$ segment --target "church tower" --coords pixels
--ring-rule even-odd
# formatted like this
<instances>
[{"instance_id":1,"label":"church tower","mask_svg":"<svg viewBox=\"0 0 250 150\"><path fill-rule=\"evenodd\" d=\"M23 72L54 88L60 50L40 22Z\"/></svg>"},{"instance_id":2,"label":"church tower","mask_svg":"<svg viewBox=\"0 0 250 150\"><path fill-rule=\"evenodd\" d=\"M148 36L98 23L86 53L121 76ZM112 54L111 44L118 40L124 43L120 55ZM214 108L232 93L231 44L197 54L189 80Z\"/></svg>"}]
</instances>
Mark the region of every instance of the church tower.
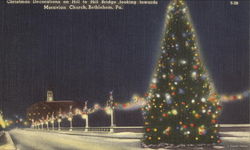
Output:
<instances>
[{"instance_id":1,"label":"church tower","mask_svg":"<svg viewBox=\"0 0 250 150\"><path fill-rule=\"evenodd\" d=\"M54 101L53 96L53 92L49 90L48 92L47 90L47 102L49 102Z\"/></svg>"}]
</instances>

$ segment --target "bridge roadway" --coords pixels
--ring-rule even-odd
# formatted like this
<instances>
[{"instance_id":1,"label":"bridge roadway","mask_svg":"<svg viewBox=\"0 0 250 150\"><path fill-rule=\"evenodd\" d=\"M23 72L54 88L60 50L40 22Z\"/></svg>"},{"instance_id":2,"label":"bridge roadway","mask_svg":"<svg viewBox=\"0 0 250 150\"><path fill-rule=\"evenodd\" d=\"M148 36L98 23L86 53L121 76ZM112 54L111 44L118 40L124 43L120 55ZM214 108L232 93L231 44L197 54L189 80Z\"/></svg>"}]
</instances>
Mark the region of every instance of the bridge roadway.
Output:
<instances>
[{"instance_id":1,"label":"bridge roadway","mask_svg":"<svg viewBox=\"0 0 250 150\"><path fill-rule=\"evenodd\" d=\"M121 139L107 138L92 136L82 136L76 135L62 134L46 132L36 131L32 131L17 129L14 130L10 131L13 140L16 145L17 149L22 150L131 150L129 149L134 150L140 149L140 140L138 139Z\"/></svg>"},{"instance_id":2,"label":"bridge roadway","mask_svg":"<svg viewBox=\"0 0 250 150\"><path fill-rule=\"evenodd\" d=\"M60 131L35 130L27 129L15 129L10 131L11 136L18 150L135 150L142 149L140 146L140 138L142 137L142 133L124 132L115 133L103 132L85 132L80 128L73 129L73 131L69 131L65 127L64 130ZM249 125L223 125L221 134L223 142L220 146L213 147L215 149L250 150L250 136ZM208 149L211 150L211 148Z\"/></svg>"}]
</instances>

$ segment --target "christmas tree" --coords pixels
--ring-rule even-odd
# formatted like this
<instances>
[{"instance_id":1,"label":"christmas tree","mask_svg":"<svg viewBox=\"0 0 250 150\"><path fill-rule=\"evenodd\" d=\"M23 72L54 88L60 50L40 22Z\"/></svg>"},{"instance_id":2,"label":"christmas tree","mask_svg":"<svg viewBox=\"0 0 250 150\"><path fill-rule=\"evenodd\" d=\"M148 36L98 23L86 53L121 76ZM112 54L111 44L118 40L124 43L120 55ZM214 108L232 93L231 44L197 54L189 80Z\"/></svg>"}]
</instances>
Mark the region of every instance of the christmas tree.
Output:
<instances>
[{"instance_id":1,"label":"christmas tree","mask_svg":"<svg viewBox=\"0 0 250 150\"><path fill-rule=\"evenodd\" d=\"M214 89L207 72L202 62L196 35L193 27L191 21L186 3L182 0L172 0L167 8L166 22L165 33L164 31L161 47L161 51L149 89L146 97L148 104L143 109L145 124L145 131L143 143L147 145L151 144L156 145L160 143L172 144L176 145L181 144L209 144L221 142L218 135L218 130L219 126L217 120L221 107L218 102L218 98L214 93Z\"/></svg>"}]
</instances>

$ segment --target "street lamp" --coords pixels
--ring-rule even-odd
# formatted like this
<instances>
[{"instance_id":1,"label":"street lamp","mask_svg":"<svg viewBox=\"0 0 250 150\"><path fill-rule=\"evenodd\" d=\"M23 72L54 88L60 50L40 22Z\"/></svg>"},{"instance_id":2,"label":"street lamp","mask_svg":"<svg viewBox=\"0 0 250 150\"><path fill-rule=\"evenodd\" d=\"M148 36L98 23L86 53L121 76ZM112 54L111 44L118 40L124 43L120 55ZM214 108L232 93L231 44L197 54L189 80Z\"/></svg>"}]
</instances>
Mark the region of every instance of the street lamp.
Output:
<instances>
[{"instance_id":1,"label":"street lamp","mask_svg":"<svg viewBox=\"0 0 250 150\"><path fill-rule=\"evenodd\" d=\"M69 117L68 119L70 122L70 127L69 131L72 131L72 127L73 129L72 124L72 117Z\"/></svg>"},{"instance_id":2,"label":"street lamp","mask_svg":"<svg viewBox=\"0 0 250 150\"><path fill-rule=\"evenodd\" d=\"M39 125L40 124L36 123L36 127L39 131Z\"/></svg>"},{"instance_id":3,"label":"street lamp","mask_svg":"<svg viewBox=\"0 0 250 150\"><path fill-rule=\"evenodd\" d=\"M109 96L109 100L108 100L106 105L107 105L106 109L106 113L110 115L111 117L111 123L110 132L114 132L114 125L115 127L114 122L114 102L113 95L113 91L111 91Z\"/></svg>"},{"instance_id":4,"label":"street lamp","mask_svg":"<svg viewBox=\"0 0 250 150\"><path fill-rule=\"evenodd\" d=\"M54 112L53 112L51 117L52 129L53 131L54 129L54 123L55 117L54 116Z\"/></svg>"},{"instance_id":5,"label":"street lamp","mask_svg":"<svg viewBox=\"0 0 250 150\"><path fill-rule=\"evenodd\" d=\"M70 122L70 127L69 131L72 131L73 126L72 125L73 114L72 111L72 105L70 105L69 110L69 115L68 119Z\"/></svg>"},{"instance_id":6,"label":"street lamp","mask_svg":"<svg viewBox=\"0 0 250 150\"><path fill-rule=\"evenodd\" d=\"M111 125L110 132L114 132L114 128L113 130L114 124L114 110L112 108L108 107L107 106L106 110L105 110L108 115L110 115L111 119Z\"/></svg>"},{"instance_id":7,"label":"street lamp","mask_svg":"<svg viewBox=\"0 0 250 150\"><path fill-rule=\"evenodd\" d=\"M60 126L62 120L60 118L56 121L58 121L58 129L60 132L61 128L61 124Z\"/></svg>"},{"instance_id":8,"label":"street lamp","mask_svg":"<svg viewBox=\"0 0 250 150\"><path fill-rule=\"evenodd\" d=\"M49 130L49 123L50 122L46 121L47 130Z\"/></svg>"},{"instance_id":9,"label":"street lamp","mask_svg":"<svg viewBox=\"0 0 250 150\"><path fill-rule=\"evenodd\" d=\"M41 122L41 128L43 131L43 126L44 122Z\"/></svg>"},{"instance_id":10,"label":"street lamp","mask_svg":"<svg viewBox=\"0 0 250 150\"><path fill-rule=\"evenodd\" d=\"M34 129L37 129L37 123L34 123Z\"/></svg>"},{"instance_id":11,"label":"street lamp","mask_svg":"<svg viewBox=\"0 0 250 150\"><path fill-rule=\"evenodd\" d=\"M53 131L54 129L54 120L51 120L52 128Z\"/></svg>"},{"instance_id":12,"label":"street lamp","mask_svg":"<svg viewBox=\"0 0 250 150\"><path fill-rule=\"evenodd\" d=\"M46 122L47 130L49 130L49 114L47 114L46 118Z\"/></svg>"},{"instance_id":13,"label":"street lamp","mask_svg":"<svg viewBox=\"0 0 250 150\"><path fill-rule=\"evenodd\" d=\"M61 108L59 108L58 115L59 116L57 120L58 124L58 128L59 132L61 130L61 126L62 118L61 120L62 115L62 111Z\"/></svg>"},{"instance_id":14,"label":"street lamp","mask_svg":"<svg viewBox=\"0 0 250 150\"><path fill-rule=\"evenodd\" d=\"M89 125L88 124L88 114L84 114L83 113L82 118L86 120L85 128L85 132L89 131L88 130Z\"/></svg>"},{"instance_id":15,"label":"street lamp","mask_svg":"<svg viewBox=\"0 0 250 150\"><path fill-rule=\"evenodd\" d=\"M88 130L89 125L88 118L88 113L87 102L89 101L85 101L85 104L83 110L82 118L86 120L85 128L85 132L89 131Z\"/></svg>"}]
</instances>

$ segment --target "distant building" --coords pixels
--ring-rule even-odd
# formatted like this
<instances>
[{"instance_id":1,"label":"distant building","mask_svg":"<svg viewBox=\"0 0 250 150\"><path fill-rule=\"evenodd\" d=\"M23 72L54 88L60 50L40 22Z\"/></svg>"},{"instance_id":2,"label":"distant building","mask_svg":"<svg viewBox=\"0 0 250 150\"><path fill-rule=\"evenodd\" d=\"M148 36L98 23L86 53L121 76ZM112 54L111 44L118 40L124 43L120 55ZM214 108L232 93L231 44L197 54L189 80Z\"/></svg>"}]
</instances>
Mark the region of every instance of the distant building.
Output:
<instances>
[{"instance_id":1,"label":"distant building","mask_svg":"<svg viewBox=\"0 0 250 150\"><path fill-rule=\"evenodd\" d=\"M49 116L49 118L53 117L57 118L60 115L66 115L70 112L75 113L76 110L82 110L84 106L84 102L79 102L75 101L67 100L54 101L53 94L53 92L51 91L47 91L47 100L38 102L32 105L28 108L27 109L27 119L30 121L38 121L47 119Z\"/></svg>"}]
</instances>

